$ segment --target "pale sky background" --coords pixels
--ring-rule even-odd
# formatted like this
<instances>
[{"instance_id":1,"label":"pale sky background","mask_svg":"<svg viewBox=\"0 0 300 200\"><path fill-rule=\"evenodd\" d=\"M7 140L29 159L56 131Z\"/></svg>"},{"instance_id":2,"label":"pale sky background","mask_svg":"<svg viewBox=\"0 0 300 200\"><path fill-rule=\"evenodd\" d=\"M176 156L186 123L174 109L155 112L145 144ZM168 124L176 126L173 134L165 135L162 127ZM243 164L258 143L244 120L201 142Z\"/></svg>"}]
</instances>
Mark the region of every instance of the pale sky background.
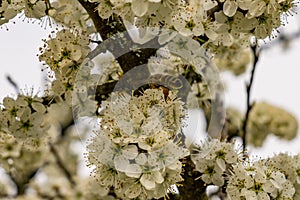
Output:
<instances>
[{"instance_id":1,"label":"pale sky background","mask_svg":"<svg viewBox=\"0 0 300 200\"><path fill-rule=\"evenodd\" d=\"M43 45L42 39L46 38L51 31L42 28L37 24L26 23L16 19L17 24L8 24L9 32L4 28L0 30L0 100L8 94L12 96L16 95L14 88L8 82L5 77L8 73L13 78L20 88L29 88L34 85L37 92L44 83L45 75L42 75L41 66L36 55L39 47ZM299 64L300 48L300 39L293 41L289 50L283 51L279 46L266 50L262 53L259 61L252 91L252 99L257 101L264 100L276 105L285 108L291 112L300 120L300 95L299 91L300 83L300 68ZM227 85L226 104L234 106L241 110L245 109L246 100L245 87L245 81L248 80L249 74L237 77L227 73L222 76ZM300 133L297 138L290 142L281 141L275 137L269 136L264 147L260 149L251 149L252 153L261 155L262 156L273 155L273 153L286 152L288 151L296 153L300 152ZM300 24L296 17L294 20L290 19L287 27L291 33L296 30Z\"/></svg>"}]
</instances>

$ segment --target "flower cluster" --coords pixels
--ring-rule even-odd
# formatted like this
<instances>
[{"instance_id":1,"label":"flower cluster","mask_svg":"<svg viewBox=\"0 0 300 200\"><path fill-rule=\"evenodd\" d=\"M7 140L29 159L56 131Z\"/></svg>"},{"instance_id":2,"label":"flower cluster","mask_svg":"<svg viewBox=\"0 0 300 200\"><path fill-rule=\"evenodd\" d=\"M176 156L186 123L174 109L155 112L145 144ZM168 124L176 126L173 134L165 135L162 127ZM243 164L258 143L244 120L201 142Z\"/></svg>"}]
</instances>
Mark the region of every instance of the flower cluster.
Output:
<instances>
[{"instance_id":1,"label":"flower cluster","mask_svg":"<svg viewBox=\"0 0 300 200\"><path fill-rule=\"evenodd\" d=\"M204 142L195 149L195 152L191 156L192 161L195 163L195 169L201 173L201 179L207 184L213 184L221 187L224 183L224 179L225 175L232 166L241 161L240 157L234 147L234 143L221 142L219 139L212 139L209 141Z\"/></svg>"},{"instance_id":2,"label":"flower cluster","mask_svg":"<svg viewBox=\"0 0 300 200\"><path fill-rule=\"evenodd\" d=\"M45 44L43 48L39 48L41 52L39 56L40 61L44 61L46 65L50 67L51 70L49 78L53 78L53 71L55 75L55 79L52 83L52 87L51 89L54 94L61 97L64 93L64 99L71 105L71 100L72 94L74 90L74 84L76 77L81 65L88 54L90 50L89 44L89 40L88 36L75 30L73 31L66 29L64 29L56 33L56 37L52 38L49 36L51 39L47 41L45 39ZM85 71L81 73L81 77L89 78L90 74L90 70L85 74L83 74ZM86 70L91 68L85 68Z\"/></svg>"},{"instance_id":3,"label":"flower cluster","mask_svg":"<svg viewBox=\"0 0 300 200\"><path fill-rule=\"evenodd\" d=\"M169 0L165 1L159 0L127 0L123 1L115 0L103 0L105 1L97 0L88 0L91 2L95 2L99 3L97 9L99 14L102 18L106 19L115 14L121 16L122 18L132 22L135 21L135 17L137 17L137 21L136 23L142 26L158 26L160 22L167 23L171 21L171 16L173 11L178 7L179 1L177 0Z\"/></svg>"},{"instance_id":4,"label":"flower cluster","mask_svg":"<svg viewBox=\"0 0 300 200\"><path fill-rule=\"evenodd\" d=\"M20 9L17 5L9 3L9 1L3 1L0 6L0 25L7 23L10 19L14 18L18 13L19 8Z\"/></svg>"},{"instance_id":5,"label":"flower cluster","mask_svg":"<svg viewBox=\"0 0 300 200\"><path fill-rule=\"evenodd\" d=\"M69 28L77 29L79 28L89 33L94 33L95 31L94 27L86 12L83 8L78 1L58 0L51 3L51 7L48 11L49 16L53 18L55 22L60 23Z\"/></svg>"},{"instance_id":6,"label":"flower cluster","mask_svg":"<svg viewBox=\"0 0 300 200\"><path fill-rule=\"evenodd\" d=\"M297 134L298 129L298 125L297 121L293 115L286 111L282 109L269 104L264 102L260 102L255 104L251 111L249 118L248 128L249 134L247 134L249 143L250 143L256 146L261 146L266 137L271 133L281 138L286 140L290 140L294 138Z\"/></svg>"},{"instance_id":7,"label":"flower cluster","mask_svg":"<svg viewBox=\"0 0 300 200\"><path fill-rule=\"evenodd\" d=\"M172 27L184 35L189 36L206 36L211 41L217 44L222 44L229 47L235 39L242 38L249 38L250 34L262 39L269 37L274 29L278 28L281 24L279 15L289 13L296 3L292 0L278 0L271 2L260 0L253 1L249 0L242 1L224 0L192 0L188 1L178 0L170 0L166 1L158 0L129 0L123 1L107 0L103 1L95 0L90 0L90 2L98 2L98 12L101 17L105 19L115 14L120 16L125 20L134 22L138 26L157 26ZM214 13L213 17L210 13Z\"/></svg>"},{"instance_id":8,"label":"flower cluster","mask_svg":"<svg viewBox=\"0 0 300 200\"><path fill-rule=\"evenodd\" d=\"M74 160L70 160L70 158L61 156L61 158L64 158L63 163L69 163L70 165L65 166L69 168L71 167L75 167L75 171L71 171L74 178L75 184L70 183L68 179L67 179L62 172L53 161L47 163L49 164L43 168L43 174L47 177L47 181L42 181L34 180L29 184L35 192L37 198L38 197L43 196L66 199L71 200L83 200L87 199L94 200L108 200L108 199L112 200L117 199L112 196L108 196L109 188L101 186L96 180L91 177L79 177L76 172L77 160L76 155ZM70 156L70 154L66 153L66 156Z\"/></svg>"},{"instance_id":9,"label":"flower cluster","mask_svg":"<svg viewBox=\"0 0 300 200\"><path fill-rule=\"evenodd\" d=\"M295 193L295 189L291 181L287 179L285 175L280 171L272 167L268 167L264 161L260 161L250 165L245 165L241 163L233 167L233 175L229 176L228 184L226 190L230 200L251 199L268 199L266 200L275 199L288 199L292 200Z\"/></svg>"},{"instance_id":10,"label":"flower cluster","mask_svg":"<svg viewBox=\"0 0 300 200\"><path fill-rule=\"evenodd\" d=\"M3 132L0 132L0 151L1 149L0 157L5 160L5 159L19 157L20 155L22 146L21 143L18 142L14 136L7 134Z\"/></svg>"},{"instance_id":11,"label":"flower cluster","mask_svg":"<svg viewBox=\"0 0 300 200\"><path fill-rule=\"evenodd\" d=\"M205 60L201 59L201 55L205 59L205 55L202 54L200 45L196 43L196 45L192 44L193 48L189 48L189 45L185 46L186 49L182 48L182 46L178 45L173 41L171 41L168 47L161 48L157 51L156 56L151 57L148 61L148 67L151 74L161 73L162 74L173 74L177 76L181 76L194 73L198 78L192 83L182 87L182 90L190 91L185 97L187 97L186 102L188 108L197 108L205 102L207 102L213 98L212 91L213 90L209 90L209 86L210 76L205 78L205 68L209 68L210 66L204 64ZM164 82L167 87L172 87L172 83L171 85L169 80ZM184 58L177 56L179 55L185 55ZM211 82L210 82L211 85L216 84ZM184 43L187 41L183 40L182 42ZM194 62L194 59L198 61ZM195 102L195 99L199 101ZM177 40L178 43L181 42ZM172 51L168 50L171 49ZM184 83L181 84L184 85Z\"/></svg>"},{"instance_id":12,"label":"flower cluster","mask_svg":"<svg viewBox=\"0 0 300 200\"><path fill-rule=\"evenodd\" d=\"M276 1L268 3L262 0L253 1L247 0L246 1L218 0L201 1L191 0L182 8L185 12L178 12L177 16L173 22L174 27L180 32L190 35L192 34L196 36L205 34L209 39L215 43L220 43L226 46L230 46L235 39L249 37L249 35L253 35L261 39L268 37L272 32L274 28L278 28L281 24L280 15L287 12L295 6L295 2L291 0L280 1ZM214 10L214 16L209 16L210 10ZM189 13L190 15L183 14L181 13ZM213 22L211 18L215 19ZM182 28L177 29L178 26Z\"/></svg>"},{"instance_id":13,"label":"flower cluster","mask_svg":"<svg viewBox=\"0 0 300 200\"><path fill-rule=\"evenodd\" d=\"M159 0L128 0L124 1L108 0L103 1L95 0L90 0L90 2L98 2L98 12L101 18L107 19L114 14L120 16L128 25L128 21L132 24L140 28L149 27L161 27L167 30L174 30L187 37L192 37L200 43L205 45L207 49L212 50L211 53L216 55L214 60L221 69L231 70L237 75L243 73L250 60L249 43L249 39L253 36L258 39L264 39L271 36L274 30L280 27L282 23L283 16L292 13L296 3L294 0L275 0L271 2L260 0L253 1L247 0L244 1L240 0L191 0L187 1L181 0L169 0L165 1ZM148 30L152 35L158 34L165 37L167 31L154 31Z\"/></svg>"},{"instance_id":14,"label":"flower cluster","mask_svg":"<svg viewBox=\"0 0 300 200\"><path fill-rule=\"evenodd\" d=\"M243 74L246 70L251 60L251 51L249 47L248 48L243 47L243 46L240 42L236 41L230 46L219 46L211 45L210 49L212 49L215 53L214 58L213 56L213 61L216 65L221 71L231 71L233 74L238 75Z\"/></svg>"},{"instance_id":15,"label":"flower cluster","mask_svg":"<svg viewBox=\"0 0 300 200\"><path fill-rule=\"evenodd\" d=\"M41 167L44 161L43 157L46 158L45 153L47 149L44 144L40 144L44 146L35 147L33 142L24 141L16 137L12 134L8 134L6 131L2 130L0 132L0 151L1 169L4 169L13 179L15 183L19 185L24 184L29 177L34 173L35 173L38 168ZM9 185L5 184L6 193L9 193ZM34 139L36 142L37 140L35 137ZM3 195L3 193L0 194Z\"/></svg>"},{"instance_id":16,"label":"flower cluster","mask_svg":"<svg viewBox=\"0 0 300 200\"><path fill-rule=\"evenodd\" d=\"M5 0L0 2L0 25L7 23L10 19L14 18L17 14L23 11L24 11L26 17L40 19L46 15L47 6L49 6L49 2L44 0L12 0L14 1L9 0Z\"/></svg>"},{"instance_id":17,"label":"flower cluster","mask_svg":"<svg viewBox=\"0 0 300 200\"><path fill-rule=\"evenodd\" d=\"M132 96L122 92L112 93L111 100L102 102L102 106L100 128L100 132L93 137L88 147L88 158L90 165L95 167L94 172L96 179L105 187L113 187L117 195L121 197L135 198L139 197L143 199L154 197L159 198L164 196L171 185L182 180L180 175L182 165L179 159L189 154L188 150L183 147L180 134L183 120L185 113L182 103L171 90L167 95L160 89L147 89L139 96Z\"/></svg>"},{"instance_id":18,"label":"flower cluster","mask_svg":"<svg viewBox=\"0 0 300 200\"><path fill-rule=\"evenodd\" d=\"M286 154L280 154L273 157L272 158L262 159L252 163L247 158L243 159L234 147L233 143L222 142L218 139L210 139L210 140L199 145L197 147L191 157L191 158L195 165L195 169L201 173L200 179L207 184L211 184L219 186L225 186L226 192L228 199L234 200L247 199L284 199L288 200L297 199L300 195L300 155L290 156Z\"/></svg>"},{"instance_id":19,"label":"flower cluster","mask_svg":"<svg viewBox=\"0 0 300 200\"><path fill-rule=\"evenodd\" d=\"M290 156L291 155L281 153L277 155L270 159L267 159L266 162L268 166L280 171L285 175L286 179L290 181L293 185L295 189L295 193L293 197L293 199L299 199L300 197L300 155Z\"/></svg>"},{"instance_id":20,"label":"flower cluster","mask_svg":"<svg viewBox=\"0 0 300 200\"><path fill-rule=\"evenodd\" d=\"M0 120L0 131L10 135L17 139L19 143L20 142L24 144L30 148L38 148L42 146L45 141L46 137L46 131L49 127L44 123L46 110L46 106L42 104L43 99L36 96L28 95L24 95L20 94L16 99L9 97L5 97L3 101L3 108L1 109Z\"/></svg>"},{"instance_id":21,"label":"flower cluster","mask_svg":"<svg viewBox=\"0 0 300 200\"><path fill-rule=\"evenodd\" d=\"M17 188L16 199L98 199L158 199L164 197L180 182L193 180L195 174L200 174L200 178L203 183L196 191L204 194L208 185L218 186L220 194L231 200L300 199L300 155L292 156L281 154L252 163L235 148L235 143L211 138L200 144L194 144L195 148L190 160L184 158L191 154L185 145L190 138L182 135L188 108L202 108L209 123L207 132L212 135L219 134L218 127L222 122L223 114L218 73L211 61L217 65L220 70L230 70L236 75L243 73L251 59L249 48L249 38L260 39L271 37L274 30L284 23L282 16L289 15L296 4L295 0L83 0L79 1L59 0L0 0L0 27L22 11L23 17L40 19L47 15L67 29L53 31L40 50L39 60L50 69L51 86L43 98L30 94L20 94L15 98L5 97L0 107L0 164ZM259 147L270 132L287 140L295 138L298 128L295 117L283 110L266 103L256 103L250 111L247 130L246 141ZM86 139L92 126L78 126L80 135L72 135L72 125L78 123L76 117L82 117L97 121L93 136L88 141L86 157L93 177L83 178L78 175L79 157L73 151L81 139ZM136 69L130 62L117 62L127 60L127 56L140 64L147 64L147 79L148 83L135 90L119 88L130 82L123 81L128 74ZM234 109L227 109L228 114L223 136L229 140L242 133L243 115ZM10 197L9 188L2 185L0 180L0 196ZM92 35L114 41L107 45L110 40L102 41L89 40ZM90 41L100 46L90 53L91 47ZM145 46L150 52L142 50L145 43L155 47ZM113 34L126 30L119 38ZM127 76L135 80L137 74ZM117 54L127 51L124 57ZM154 57L153 49L158 49ZM188 189L195 186L187 184ZM117 92L112 92L114 85ZM39 180L40 176L48 178ZM127 38L127 32L131 38Z\"/></svg>"},{"instance_id":22,"label":"flower cluster","mask_svg":"<svg viewBox=\"0 0 300 200\"><path fill-rule=\"evenodd\" d=\"M40 49L41 52L39 57L40 61L44 61L50 68L52 70L56 72L61 70L62 74L71 73L77 69L82 62L86 57L90 50L89 46L89 38L84 34L77 31L71 31L67 29L64 29L56 33L55 39L50 36L50 40L46 41L44 47Z\"/></svg>"}]
</instances>

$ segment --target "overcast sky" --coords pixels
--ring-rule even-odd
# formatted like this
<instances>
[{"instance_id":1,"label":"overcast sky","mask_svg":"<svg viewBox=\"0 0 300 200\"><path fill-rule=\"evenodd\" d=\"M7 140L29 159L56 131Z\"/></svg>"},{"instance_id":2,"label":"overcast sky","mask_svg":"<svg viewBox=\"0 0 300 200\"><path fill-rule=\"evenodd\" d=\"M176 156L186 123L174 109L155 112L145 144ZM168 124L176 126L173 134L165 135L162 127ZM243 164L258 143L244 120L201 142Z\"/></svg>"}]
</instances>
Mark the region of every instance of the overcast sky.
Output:
<instances>
[{"instance_id":1,"label":"overcast sky","mask_svg":"<svg viewBox=\"0 0 300 200\"><path fill-rule=\"evenodd\" d=\"M47 37L50 31L42 29L39 25L23 22L19 22L16 24L8 24L9 32L4 29L0 29L0 87L0 100L8 94L15 95L15 90L8 82L4 76L10 75L21 88L35 86L35 88L42 88L44 76L41 72L41 66L36 55L39 47L43 45L42 39ZM252 99L257 101L264 100L278 106L282 106L297 116L299 122L300 120L300 95L299 91L300 83L300 68L299 64L300 48L300 39L293 41L289 50L284 52L279 46L267 50L262 53L258 65L253 87ZM245 95L245 80L249 77L247 75L236 77L228 73L222 76L227 86L226 101L226 105L233 105L239 109L244 111L246 102ZM300 133L297 138L290 142L284 142L274 137L268 137L266 144L263 149L255 149L251 151L254 153L259 153L261 155L271 155L275 152L283 152L290 151L295 152L300 152ZM289 29L291 32L296 30L298 24L298 20L290 20Z\"/></svg>"}]
</instances>

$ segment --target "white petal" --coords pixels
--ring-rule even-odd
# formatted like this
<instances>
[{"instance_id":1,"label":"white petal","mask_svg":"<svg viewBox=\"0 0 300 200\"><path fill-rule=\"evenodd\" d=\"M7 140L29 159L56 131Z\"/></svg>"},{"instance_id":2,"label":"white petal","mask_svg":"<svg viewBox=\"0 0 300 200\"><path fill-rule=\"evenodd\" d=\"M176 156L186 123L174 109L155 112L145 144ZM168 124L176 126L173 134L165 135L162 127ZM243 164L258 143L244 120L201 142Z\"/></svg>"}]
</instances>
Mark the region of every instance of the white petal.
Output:
<instances>
[{"instance_id":1,"label":"white petal","mask_svg":"<svg viewBox=\"0 0 300 200\"><path fill-rule=\"evenodd\" d=\"M269 195L265 192L259 192L258 195L258 199L261 200L270 200L270 199Z\"/></svg>"},{"instance_id":2,"label":"white petal","mask_svg":"<svg viewBox=\"0 0 300 200\"><path fill-rule=\"evenodd\" d=\"M131 7L133 12L136 16L141 17L146 14L149 5L148 0L132 0L132 2Z\"/></svg>"},{"instance_id":3,"label":"white petal","mask_svg":"<svg viewBox=\"0 0 300 200\"><path fill-rule=\"evenodd\" d=\"M257 181L259 183L265 183L266 181L266 176L263 171L259 171L255 174L254 178L256 182Z\"/></svg>"},{"instance_id":4,"label":"white petal","mask_svg":"<svg viewBox=\"0 0 300 200\"><path fill-rule=\"evenodd\" d=\"M164 181L164 177L162 175L159 171L157 171L153 172L153 173L155 180L156 183L162 183Z\"/></svg>"},{"instance_id":5,"label":"white petal","mask_svg":"<svg viewBox=\"0 0 300 200\"><path fill-rule=\"evenodd\" d=\"M38 102L34 102L33 101L32 106L35 111L42 113L45 113L46 111L46 109L44 105Z\"/></svg>"},{"instance_id":6,"label":"white petal","mask_svg":"<svg viewBox=\"0 0 300 200\"><path fill-rule=\"evenodd\" d=\"M159 36L158 40L159 44L164 44L168 42L174 38L177 34L177 32L175 31L169 31L163 30L163 31Z\"/></svg>"},{"instance_id":7,"label":"white petal","mask_svg":"<svg viewBox=\"0 0 300 200\"><path fill-rule=\"evenodd\" d=\"M262 15L263 11L264 12L266 8L266 3L264 1L258 0L256 0L252 2L251 3L248 13L249 11L250 15L256 17Z\"/></svg>"},{"instance_id":8,"label":"white petal","mask_svg":"<svg viewBox=\"0 0 300 200\"><path fill-rule=\"evenodd\" d=\"M112 15L113 11L111 6L104 1L102 1L98 6L98 12L99 16L103 18L103 19L107 19L108 18Z\"/></svg>"},{"instance_id":9,"label":"white petal","mask_svg":"<svg viewBox=\"0 0 300 200\"><path fill-rule=\"evenodd\" d=\"M183 164L179 161L176 161L178 162L174 162L173 164L167 166L167 168L173 170L177 171L181 171L182 165Z\"/></svg>"},{"instance_id":10,"label":"white petal","mask_svg":"<svg viewBox=\"0 0 300 200\"><path fill-rule=\"evenodd\" d=\"M197 24L196 27L193 28L193 32L195 36L199 36L203 34L204 32L204 28L202 24Z\"/></svg>"},{"instance_id":11,"label":"white petal","mask_svg":"<svg viewBox=\"0 0 300 200\"><path fill-rule=\"evenodd\" d=\"M74 46L71 53L71 59L75 61L77 61L81 58L82 54L81 50L80 49L80 48Z\"/></svg>"},{"instance_id":12,"label":"white petal","mask_svg":"<svg viewBox=\"0 0 300 200\"><path fill-rule=\"evenodd\" d=\"M151 174L143 174L140 180L141 183L147 190L151 190L155 188L155 183L152 179L151 181Z\"/></svg>"},{"instance_id":13,"label":"white petal","mask_svg":"<svg viewBox=\"0 0 300 200\"><path fill-rule=\"evenodd\" d=\"M271 181L267 181L264 185L263 183L263 189L265 192L272 193L275 189L275 188L272 182Z\"/></svg>"},{"instance_id":14,"label":"white petal","mask_svg":"<svg viewBox=\"0 0 300 200\"><path fill-rule=\"evenodd\" d=\"M140 166L136 164L132 164L128 165L128 166L125 173L126 173L127 176L134 178L139 178L142 172L142 170Z\"/></svg>"},{"instance_id":15,"label":"white petal","mask_svg":"<svg viewBox=\"0 0 300 200\"><path fill-rule=\"evenodd\" d=\"M129 160L122 156L116 156L114 160L114 164L116 169L120 171L125 172L128 167L129 163Z\"/></svg>"},{"instance_id":16,"label":"white petal","mask_svg":"<svg viewBox=\"0 0 300 200\"><path fill-rule=\"evenodd\" d=\"M133 184L130 186L129 187L126 191L125 193L126 197L131 198L129 199L134 199L138 197L140 194L142 190L141 185L138 183L134 183L136 184Z\"/></svg>"},{"instance_id":17,"label":"white petal","mask_svg":"<svg viewBox=\"0 0 300 200\"><path fill-rule=\"evenodd\" d=\"M217 159L216 162L218 167L223 171L225 171L226 167L226 164L224 160L222 159Z\"/></svg>"},{"instance_id":18,"label":"white petal","mask_svg":"<svg viewBox=\"0 0 300 200\"><path fill-rule=\"evenodd\" d=\"M214 7L218 4L216 1L208 0L209 1L205 1L203 2L203 6L206 11L209 10Z\"/></svg>"},{"instance_id":19,"label":"white petal","mask_svg":"<svg viewBox=\"0 0 300 200\"><path fill-rule=\"evenodd\" d=\"M124 157L128 159L132 159L136 158L138 154L138 150L136 145L129 145L125 147L122 151Z\"/></svg>"},{"instance_id":20,"label":"white petal","mask_svg":"<svg viewBox=\"0 0 300 200\"><path fill-rule=\"evenodd\" d=\"M237 3L236 2L231 0L227 0L224 4L223 6L223 10L224 14L230 17L234 16L234 14L235 14L238 7Z\"/></svg>"},{"instance_id":21,"label":"white petal","mask_svg":"<svg viewBox=\"0 0 300 200\"><path fill-rule=\"evenodd\" d=\"M246 190L244 191L244 195L246 199L247 200L257 200L257 197L255 192L253 191Z\"/></svg>"},{"instance_id":22,"label":"white petal","mask_svg":"<svg viewBox=\"0 0 300 200\"><path fill-rule=\"evenodd\" d=\"M135 160L137 164L142 165L144 165L147 161L147 157L145 153L140 153Z\"/></svg>"},{"instance_id":23,"label":"white petal","mask_svg":"<svg viewBox=\"0 0 300 200\"><path fill-rule=\"evenodd\" d=\"M283 184L286 180L285 175L282 173L278 171L273 173L272 173L271 177L277 182L280 184Z\"/></svg>"}]
</instances>

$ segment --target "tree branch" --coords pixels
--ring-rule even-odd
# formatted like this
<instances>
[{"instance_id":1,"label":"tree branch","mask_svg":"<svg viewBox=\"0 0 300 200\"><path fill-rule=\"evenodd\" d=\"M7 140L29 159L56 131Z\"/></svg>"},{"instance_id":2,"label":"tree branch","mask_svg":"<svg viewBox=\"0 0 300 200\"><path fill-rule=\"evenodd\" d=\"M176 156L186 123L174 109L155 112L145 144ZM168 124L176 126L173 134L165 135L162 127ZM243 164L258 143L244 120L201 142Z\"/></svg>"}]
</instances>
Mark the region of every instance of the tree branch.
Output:
<instances>
[{"instance_id":1,"label":"tree branch","mask_svg":"<svg viewBox=\"0 0 300 200\"><path fill-rule=\"evenodd\" d=\"M65 166L63 162L59 156L59 155L55 148L53 144L49 143L50 151L53 155L56 161L57 165L58 165L65 175L67 179L68 179L72 186L75 186L76 184L76 183L73 178L71 174L67 168Z\"/></svg>"},{"instance_id":2,"label":"tree branch","mask_svg":"<svg viewBox=\"0 0 300 200\"><path fill-rule=\"evenodd\" d=\"M151 56L155 56L157 49L162 46L158 42L157 37L144 44L140 44L133 42L128 32L123 32L122 37L116 38L119 40L114 40L115 38L110 40L104 41L100 44L92 51L86 56L90 59L93 59L101 53L105 53L107 51L111 52L115 56L123 71L125 73L139 65L146 64ZM133 46L137 51L132 50Z\"/></svg>"},{"instance_id":3,"label":"tree branch","mask_svg":"<svg viewBox=\"0 0 300 200\"><path fill-rule=\"evenodd\" d=\"M180 183L183 185L177 189L179 189L179 195L172 199L184 200L188 199L199 200L208 200L206 193L206 189L205 184L200 178L199 180L200 174L201 176L200 172L195 171L195 166L190 157L189 155L184 161L184 168L183 177L184 181Z\"/></svg>"},{"instance_id":4,"label":"tree branch","mask_svg":"<svg viewBox=\"0 0 300 200\"><path fill-rule=\"evenodd\" d=\"M124 25L121 22L118 16L114 16L109 18L110 19L102 19L99 15L97 9L98 3L92 3L88 1L83 0L79 0L77 1L81 4L88 14L90 18L91 18L98 33L100 34L103 41L109 38L109 36L114 34L118 32L122 32L127 30L126 29ZM112 27L112 26L109 25L113 22L116 22L116 25Z\"/></svg>"},{"instance_id":5,"label":"tree branch","mask_svg":"<svg viewBox=\"0 0 300 200\"><path fill-rule=\"evenodd\" d=\"M7 174L13 183L15 184L17 192L15 195L12 195L15 197L24 195L25 193L26 188L28 183L35 177L39 170L41 168L46 164L44 163L43 165L33 170L27 175L26 176L22 175L22 178L24 178L22 182L18 181L14 175L10 172L7 172ZM0 196L1 198L1 194Z\"/></svg>"},{"instance_id":6,"label":"tree branch","mask_svg":"<svg viewBox=\"0 0 300 200\"><path fill-rule=\"evenodd\" d=\"M150 57L155 55L157 50L161 46L158 42L157 37L144 44L138 44L133 41L132 40L128 32L124 32L123 37L116 40L107 40L98 45L94 50L89 53L88 58L93 59L101 53L105 53L107 51L111 52L116 58L124 74L129 71L135 67L142 65L147 64ZM105 83L102 85L100 85L95 88L89 88L89 94L94 92L95 96L95 100L99 103L103 100L105 100L114 89L117 81ZM149 74L148 68L145 67L143 71L139 70L141 72L140 74L136 73L134 77L127 77L127 80L120 80L125 81L128 83L119 83L120 86L125 84L132 83L143 80L146 76L147 78ZM133 46L137 49L136 51L132 50ZM147 48L152 47L154 48Z\"/></svg>"},{"instance_id":7,"label":"tree branch","mask_svg":"<svg viewBox=\"0 0 300 200\"><path fill-rule=\"evenodd\" d=\"M252 46L251 47L254 57L254 59L252 68L249 82L246 85L246 89L247 95L246 104L247 108L243 124L242 128L243 136L242 134L243 147L244 152L246 148L247 127L249 116L251 110L253 106L253 103L250 102L251 92L252 87L255 73L257 64L259 59L259 52L257 44L256 44Z\"/></svg>"},{"instance_id":8,"label":"tree branch","mask_svg":"<svg viewBox=\"0 0 300 200\"><path fill-rule=\"evenodd\" d=\"M87 12L92 20L97 31L100 34L103 41L92 51L88 54L88 58L92 59L102 53L109 51L115 56L122 69L124 74L130 70L137 66L142 65L147 63L150 57L155 55L157 50L160 46L156 38L155 38L144 44L138 44L133 41L130 36L121 20L118 16L114 15L108 19L103 19L98 15L97 8L98 4L82 0L78 0L79 2ZM96 91L96 99L99 103L106 98L113 90L116 82L110 82L112 83L107 83L100 86L97 86ZM109 40L109 38L118 33L123 33L122 39L121 37L116 40ZM145 77L149 73L146 68L141 77ZM139 51L133 51L133 47ZM131 77L134 79L138 79L139 77ZM115 26L110 26L113 22ZM148 47L155 47L153 48L146 48ZM96 88L91 88L93 90Z\"/></svg>"}]
</instances>

